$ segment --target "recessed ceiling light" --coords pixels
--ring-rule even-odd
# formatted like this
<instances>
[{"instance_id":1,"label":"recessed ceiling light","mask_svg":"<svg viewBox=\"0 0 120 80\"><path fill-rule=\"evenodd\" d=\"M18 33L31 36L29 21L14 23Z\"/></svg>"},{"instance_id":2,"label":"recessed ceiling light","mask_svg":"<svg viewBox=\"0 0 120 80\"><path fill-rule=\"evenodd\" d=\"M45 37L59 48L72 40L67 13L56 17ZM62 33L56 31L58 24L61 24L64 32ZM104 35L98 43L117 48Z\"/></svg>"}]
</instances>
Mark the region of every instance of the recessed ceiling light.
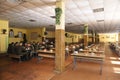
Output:
<instances>
[{"instance_id":1,"label":"recessed ceiling light","mask_svg":"<svg viewBox=\"0 0 120 80\"><path fill-rule=\"evenodd\" d=\"M23 0L7 0L7 2L14 4L19 4L27 1Z\"/></svg>"},{"instance_id":2,"label":"recessed ceiling light","mask_svg":"<svg viewBox=\"0 0 120 80\"><path fill-rule=\"evenodd\" d=\"M93 9L93 11L94 13L99 12L105 11L104 10L104 8L96 8L98 9Z\"/></svg>"},{"instance_id":3,"label":"recessed ceiling light","mask_svg":"<svg viewBox=\"0 0 120 80\"><path fill-rule=\"evenodd\" d=\"M105 20L97 20L97 22L103 22Z\"/></svg>"},{"instance_id":4,"label":"recessed ceiling light","mask_svg":"<svg viewBox=\"0 0 120 80\"><path fill-rule=\"evenodd\" d=\"M69 25L73 24L70 22L71 23L66 23Z\"/></svg>"},{"instance_id":5,"label":"recessed ceiling light","mask_svg":"<svg viewBox=\"0 0 120 80\"><path fill-rule=\"evenodd\" d=\"M28 21L32 22L36 22L36 20L31 19Z\"/></svg>"},{"instance_id":6,"label":"recessed ceiling light","mask_svg":"<svg viewBox=\"0 0 120 80\"><path fill-rule=\"evenodd\" d=\"M80 24L80 26L84 26L86 24Z\"/></svg>"},{"instance_id":7,"label":"recessed ceiling light","mask_svg":"<svg viewBox=\"0 0 120 80\"><path fill-rule=\"evenodd\" d=\"M48 25L51 26L55 26L53 25Z\"/></svg>"},{"instance_id":8,"label":"recessed ceiling light","mask_svg":"<svg viewBox=\"0 0 120 80\"><path fill-rule=\"evenodd\" d=\"M79 24L81 25L75 25L78 26L84 26L84 24Z\"/></svg>"},{"instance_id":9,"label":"recessed ceiling light","mask_svg":"<svg viewBox=\"0 0 120 80\"><path fill-rule=\"evenodd\" d=\"M56 18L56 16L49 16L52 18Z\"/></svg>"}]
</instances>

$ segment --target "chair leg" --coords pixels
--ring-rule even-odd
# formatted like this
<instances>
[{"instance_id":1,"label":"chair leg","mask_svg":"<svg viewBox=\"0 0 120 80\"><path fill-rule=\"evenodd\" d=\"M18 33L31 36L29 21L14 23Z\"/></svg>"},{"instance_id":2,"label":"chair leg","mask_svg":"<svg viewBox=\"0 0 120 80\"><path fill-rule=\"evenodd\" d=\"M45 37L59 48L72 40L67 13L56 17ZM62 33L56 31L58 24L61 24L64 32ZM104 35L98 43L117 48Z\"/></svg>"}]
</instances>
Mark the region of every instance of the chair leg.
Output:
<instances>
[{"instance_id":1,"label":"chair leg","mask_svg":"<svg viewBox=\"0 0 120 80\"><path fill-rule=\"evenodd\" d=\"M22 58L21 60L22 56L20 56L19 61L19 63L22 62Z\"/></svg>"}]
</instances>

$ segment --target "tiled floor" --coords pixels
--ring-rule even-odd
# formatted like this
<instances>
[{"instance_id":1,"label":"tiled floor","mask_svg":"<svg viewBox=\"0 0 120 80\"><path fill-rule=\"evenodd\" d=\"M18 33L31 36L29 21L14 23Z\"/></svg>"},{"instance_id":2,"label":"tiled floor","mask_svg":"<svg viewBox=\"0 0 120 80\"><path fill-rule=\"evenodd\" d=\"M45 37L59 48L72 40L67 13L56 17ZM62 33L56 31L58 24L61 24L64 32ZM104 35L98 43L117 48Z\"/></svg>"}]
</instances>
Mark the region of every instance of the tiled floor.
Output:
<instances>
[{"instance_id":1,"label":"tiled floor","mask_svg":"<svg viewBox=\"0 0 120 80\"><path fill-rule=\"evenodd\" d=\"M19 63L15 62L11 62L11 63L0 67L0 80L48 80L54 76L56 74L52 71L54 71L54 60L48 59L44 59L39 63L37 63L37 59L33 58L35 59L33 59L29 61Z\"/></svg>"},{"instance_id":2,"label":"tiled floor","mask_svg":"<svg viewBox=\"0 0 120 80\"><path fill-rule=\"evenodd\" d=\"M120 80L120 58L113 53L111 51L107 45L105 54L106 54L105 62L103 66L103 70L102 75L99 74L100 66L100 64L89 62L78 62L77 64L77 68L74 70L72 70L73 65L71 64L72 60L71 58L67 60L66 64L68 65L66 69L63 73L59 74L56 74L54 71L54 60L52 59L44 59L39 63L37 63L37 59L35 58L29 61L27 61L19 63L8 60L10 59L4 58L0 58L0 80Z\"/></svg>"},{"instance_id":3,"label":"tiled floor","mask_svg":"<svg viewBox=\"0 0 120 80\"><path fill-rule=\"evenodd\" d=\"M72 70L72 65L70 65L68 69L64 72L61 74L59 74L53 77L51 80L120 80L120 57L118 57L115 53L111 52L111 51L107 45L106 48L105 54L106 56L105 61L103 67L102 75L99 74L100 66L100 64L89 62L78 62L77 64L77 68L74 70Z\"/></svg>"}]
</instances>

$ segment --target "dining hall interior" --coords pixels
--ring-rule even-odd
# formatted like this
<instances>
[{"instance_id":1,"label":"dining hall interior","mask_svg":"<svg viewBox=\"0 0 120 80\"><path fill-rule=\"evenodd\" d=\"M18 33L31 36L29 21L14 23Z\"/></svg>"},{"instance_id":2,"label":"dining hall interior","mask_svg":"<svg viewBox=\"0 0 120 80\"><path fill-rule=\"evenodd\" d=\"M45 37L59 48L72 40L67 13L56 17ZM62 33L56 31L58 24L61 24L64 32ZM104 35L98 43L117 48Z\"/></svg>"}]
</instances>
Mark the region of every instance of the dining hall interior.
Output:
<instances>
[{"instance_id":1,"label":"dining hall interior","mask_svg":"<svg viewBox=\"0 0 120 80\"><path fill-rule=\"evenodd\" d=\"M0 0L0 80L120 80L120 46L119 48L120 42L120 21L119 23L120 17L120 0Z\"/></svg>"}]
</instances>

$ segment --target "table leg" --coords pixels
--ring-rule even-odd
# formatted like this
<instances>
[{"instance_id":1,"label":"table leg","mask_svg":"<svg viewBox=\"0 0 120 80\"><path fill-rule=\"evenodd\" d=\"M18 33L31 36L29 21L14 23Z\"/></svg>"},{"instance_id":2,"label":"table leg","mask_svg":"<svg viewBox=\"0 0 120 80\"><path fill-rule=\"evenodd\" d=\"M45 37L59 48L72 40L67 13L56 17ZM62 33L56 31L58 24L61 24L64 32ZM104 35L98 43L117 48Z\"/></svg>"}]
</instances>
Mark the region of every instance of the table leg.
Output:
<instances>
[{"instance_id":1,"label":"table leg","mask_svg":"<svg viewBox=\"0 0 120 80\"><path fill-rule=\"evenodd\" d=\"M38 58L38 61L37 62L39 63L41 59L41 56L36 57Z\"/></svg>"},{"instance_id":2,"label":"table leg","mask_svg":"<svg viewBox=\"0 0 120 80\"><path fill-rule=\"evenodd\" d=\"M20 55L19 62L22 62L21 58L23 57L21 56Z\"/></svg>"},{"instance_id":3,"label":"table leg","mask_svg":"<svg viewBox=\"0 0 120 80\"><path fill-rule=\"evenodd\" d=\"M73 69L77 68L76 67L76 56L74 56L73 65Z\"/></svg>"},{"instance_id":4,"label":"table leg","mask_svg":"<svg viewBox=\"0 0 120 80\"><path fill-rule=\"evenodd\" d=\"M102 73L102 71L103 61L101 61L100 72L100 76Z\"/></svg>"}]
</instances>

